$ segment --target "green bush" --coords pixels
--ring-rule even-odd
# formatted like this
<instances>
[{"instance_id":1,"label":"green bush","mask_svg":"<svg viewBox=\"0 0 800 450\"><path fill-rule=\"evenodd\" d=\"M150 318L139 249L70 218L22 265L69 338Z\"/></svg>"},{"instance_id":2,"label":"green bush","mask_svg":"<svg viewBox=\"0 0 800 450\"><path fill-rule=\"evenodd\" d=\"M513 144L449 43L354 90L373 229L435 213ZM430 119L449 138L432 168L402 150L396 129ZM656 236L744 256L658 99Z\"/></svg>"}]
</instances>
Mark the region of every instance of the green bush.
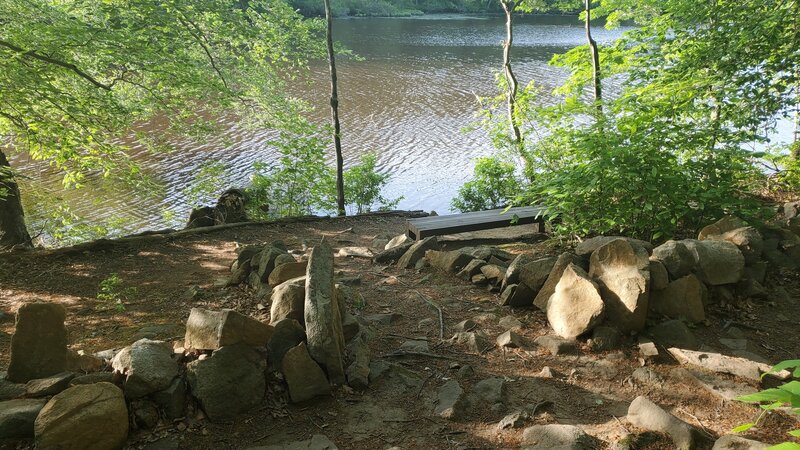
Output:
<instances>
[{"instance_id":1,"label":"green bush","mask_svg":"<svg viewBox=\"0 0 800 450\"><path fill-rule=\"evenodd\" d=\"M780 408L788 407L790 413L800 416L800 381L788 381L777 388L768 389L752 394L738 397L737 400L744 402L754 403L758 403L762 411L758 418L754 422L745 424L735 428L733 432L744 432L757 425L768 412ZM771 373L776 373L784 370L793 369L793 376L800 379L800 360L788 360L780 363L773 367L769 372L762 375L763 377ZM789 442L785 442L771 447L767 450L800 450L800 444ZM789 435L796 437L800 437L800 429L789 431Z\"/></svg>"},{"instance_id":2,"label":"green bush","mask_svg":"<svg viewBox=\"0 0 800 450\"><path fill-rule=\"evenodd\" d=\"M380 210L391 210L404 198L388 199L382 196L381 192L391 178L390 174L383 174L376 171L377 156L373 153L362 154L360 164L351 167L344 172L344 181L347 205L351 205L350 211L359 214L369 212L376 206Z\"/></svg>"},{"instance_id":3,"label":"green bush","mask_svg":"<svg viewBox=\"0 0 800 450\"><path fill-rule=\"evenodd\" d=\"M467 182L459 189L458 196L451 200L452 209L462 212L477 211L499 208L507 205L521 190L521 180L517 176L515 166L496 157L477 158L473 179Z\"/></svg>"},{"instance_id":4,"label":"green bush","mask_svg":"<svg viewBox=\"0 0 800 450\"><path fill-rule=\"evenodd\" d=\"M249 218L264 219L308 215L321 211L335 211L335 177L333 171L327 166L325 158L326 147L318 136L282 133L279 139L272 143L281 154L276 164L270 164L259 162L255 163L250 185L246 190L248 198Z\"/></svg>"},{"instance_id":5,"label":"green bush","mask_svg":"<svg viewBox=\"0 0 800 450\"><path fill-rule=\"evenodd\" d=\"M129 300L138 293L136 287L125 287L123 281L117 273L113 273L108 277L101 281L98 288L97 299L106 303L110 303L119 311L124 311L125 307L123 301ZM112 305L105 305L103 309L110 307Z\"/></svg>"}]
</instances>

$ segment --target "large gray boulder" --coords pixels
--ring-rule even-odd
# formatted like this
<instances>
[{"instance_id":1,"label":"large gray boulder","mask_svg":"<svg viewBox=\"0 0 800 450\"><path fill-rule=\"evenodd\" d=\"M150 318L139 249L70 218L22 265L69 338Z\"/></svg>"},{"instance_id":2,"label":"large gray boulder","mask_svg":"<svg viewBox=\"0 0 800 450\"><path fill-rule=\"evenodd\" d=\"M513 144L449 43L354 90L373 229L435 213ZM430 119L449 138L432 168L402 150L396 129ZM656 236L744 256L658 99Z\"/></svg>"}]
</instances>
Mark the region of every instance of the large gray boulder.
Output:
<instances>
[{"instance_id":1,"label":"large gray boulder","mask_svg":"<svg viewBox=\"0 0 800 450\"><path fill-rule=\"evenodd\" d=\"M648 254L643 247L631 245L629 241L622 239L614 239L596 249L591 255L589 276L598 281L602 298L605 303L605 313L608 320L618 329L623 332L638 331L644 330L648 309L650 275Z\"/></svg>"},{"instance_id":2,"label":"large gray boulder","mask_svg":"<svg viewBox=\"0 0 800 450\"><path fill-rule=\"evenodd\" d=\"M588 265L585 260L569 252L565 252L558 257L546 279L539 290L534 300L534 305L541 310L546 311L548 301L555 291L557 285L560 281L564 271L570 264L574 264L584 270L588 270ZM529 287L534 288L526 281L524 281Z\"/></svg>"},{"instance_id":3,"label":"large gray boulder","mask_svg":"<svg viewBox=\"0 0 800 450\"><path fill-rule=\"evenodd\" d=\"M425 252L425 257L431 266L441 271L448 273L457 273L469 264L474 258L469 255L459 251L445 251L429 250Z\"/></svg>"},{"instance_id":4,"label":"large gray boulder","mask_svg":"<svg viewBox=\"0 0 800 450\"><path fill-rule=\"evenodd\" d=\"M682 241L670 240L654 249L651 259L661 262L664 266L672 279L678 279L692 273L696 263L695 257Z\"/></svg>"},{"instance_id":5,"label":"large gray boulder","mask_svg":"<svg viewBox=\"0 0 800 450\"><path fill-rule=\"evenodd\" d=\"M692 273L670 283L665 289L651 292L649 303L651 311L662 314L674 319L683 318L693 323L705 321L705 313L704 304L708 295L708 291L704 284Z\"/></svg>"},{"instance_id":6,"label":"large gray boulder","mask_svg":"<svg viewBox=\"0 0 800 450\"><path fill-rule=\"evenodd\" d=\"M413 244L403 255L397 262L397 267L409 269L414 268L419 261L424 257L426 252L438 248L438 241L436 236L432 236L424 239Z\"/></svg>"},{"instance_id":7,"label":"large gray boulder","mask_svg":"<svg viewBox=\"0 0 800 450\"><path fill-rule=\"evenodd\" d=\"M534 261L533 256L528 254L521 254L516 256L508 267L500 290L504 290L506 285L511 284L518 284L520 275L524 266Z\"/></svg>"},{"instance_id":8,"label":"large gray boulder","mask_svg":"<svg viewBox=\"0 0 800 450\"><path fill-rule=\"evenodd\" d=\"M574 264L570 264L563 273L561 278L547 304L547 318L555 333L565 338L572 339L589 331L602 321L605 307L596 283L590 279L584 270Z\"/></svg>"},{"instance_id":9,"label":"large gray boulder","mask_svg":"<svg viewBox=\"0 0 800 450\"><path fill-rule=\"evenodd\" d=\"M34 423L36 418L41 410L46 404L47 400L43 399L16 399L0 402L0 441L7 439L22 439L34 437Z\"/></svg>"},{"instance_id":10,"label":"large gray boulder","mask_svg":"<svg viewBox=\"0 0 800 450\"><path fill-rule=\"evenodd\" d=\"M326 372L331 383L338 385L344 384L346 380L343 361L345 344L339 305L334 282L334 261L332 251L329 245L323 241L312 250L309 260L306 282L304 311L305 323L309 354Z\"/></svg>"},{"instance_id":11,"label":"large gray boulder","mask_svg":"<svg viewBox=\"0 0 800 450\"><path fill-rule=\"evenodd\" d=\"M627 418L630 423L639 428L669 435L677 449L695 449L702 441L702 435L695 429L685 422L670 414L643 396L639 396L629 406Z\"/></svg>"},{"instance_id":12,"label":"large gray boulder","mask_svg":"<svg viewBox=\"0 0 800 450\"><path fill-rule=\"evenodd\" d=\"M305 401L320 395L327 395L330 391L330 387L327 379L323 371L320 367L310 356L305 343L301 343L286 352L281 365L281 370L287 383L291 400L294 403Z\"/></svg>"},{"instance_id":13,"label":"large gray boulder","mask_svg":"<svg viewBox=\"0 0 800 450\"><path fill-rule=\"evenodd\" d=\"M524 284L537 293L543 288L559 258L557 257L546 257L537 259L526 264L521 269L518 278L519 283Z\"/></svg>"},{"instance_id":14,"label":"large gray boulder","mask_svg":"<svg viewBox=\"0 0 800 450\"><path fill-rule=\"evenodd\" d=\"M307 262L303 261L298 262L294 260L293 262L289 262L278 265L270 274L268 278L269 286L274 287L289 280L305 276L307 268Z\"/></svg>"},{"instance_id":15,"label":"large gray boulder","mask_svg":"<svg viewBox=\"0 0 800 450\"><path fill-rule=\"evenodd\" d=\"M225 346L234 345L240 343L258 347L264 347L272 334L272 327L269 325L230 309L224 309L220 311L211 311L193 307L187 322L184 346L188 349L205 350L215 350Z\"/></svg>"},{"instance_id":16,"label":"large gray boulder","mask_svg":"<svg viewBox=\"0 0 800 450\"><path fill-rule=\"evenodd\" d=\"M283 255L291 257L285 249L278 247L273 244L265 247L263 251L259 254L259 258L256 270L258 278L262 283L268 283L268 278L276 266L276 262L277 258Z\"/></svg>"},{"instance_id":17,"label":"large gray boulder","mask_svg":"<svg viewBox=\"0 0 800 450\"><path fill-rule=\"evenodd\" d=\"M547 425L535 425L527 428L523 431L522 438L522 444L526 450L583 450L595 448L593 439L580 428L574 425L556 424L549 424Z\"/></svg>"},{"instance_id":18,"label":"large gray boulder","mask_svg":"<svg viewBox=\"0 0 800 450\"><path fill-rule=\"evenodd\" d=\"M187 376L192 394L199 402L209 419L213 421L229 419L260 404L264 397L266 388L265 373L266 362L259 352L244 343L220 348L213 352L211 357L201 360L197 360L187 364Z\"/></svg>"},{"instance_id":19,"label":"large gray boulder","mask_svg":"<svg viewBox=\"0 0 800 450\"><path fill-rule=\"evenodd\" d=\"M15 327L15 332L11 337L10 360L8 368L7 379L14 382L23 383L33 379L42 378L65 371L67 363L67 331L64 325L66 310L62 304L37 302L23 304L17 311Z\"/></svg>"},{"instance_id":20,"label":"large gray boulder","mask_svg":"<svg viewBox=\"0 0 800 450\"><path fill-rule=\"evenodd\" d=\"M698 241L694 240L684 240L684 244L693 254L696 263L695 272L702 281L709 285L719 285L737 283L742 277L746 260L737 246L727 241L709 240Z\"/></svg>"},{"instance_id":21,"label":"large gray boulder","mask_svg":"<svg viewBox=\"0 0 800 450\"><path fill-rule=\"evenodd\" d=\"M142 339L121 350L112 360L112 367L115 372L125 377L124 384L125 395L130 398L138 398L168 388L178 373L178 365L172 358L172 348L166 342Z\"/></svg>"},{"instance_id":22,"label":"large gray boulder","mask_svg":"<svg viewBox=\"0 0 800 450\"><path fill-rule=\"evenodd\" d=\"M123 393L117 386L106 382L74 386L54 396L39 413L34 424L34 430L36 446L41 449L71 449L116 450L123 447L127 439L129 428L128 412Z\"/></svg>"},{"instance_id":23,"label":"large gray boulder","mask_svg":"<svg viewBox=\"0 0 800 450\"><path fill-rule=\"evenodd\" d=\"M276 286L272 292L271 297L271 303L270 318L272 326L284 319L292 319L297 321L303 326L305 322L304 314L305 296L305 287L306 279L304 274L303 276L286 281Z\"/></svg>"},{"instance_id":24,"label":"large gray boulder","mask_svg":"<svg viewBox=\"0 0 800 450\"><path fill-rule=\"evenodd\" d=\"M759 231L752 227L747 226L728 231L722 234L713 234L705 236L705 240L717 240L729 242L735 245L741 252L745 259L745 264L754 264L760 260L764 247L763 239Z\"/></svg>"}]
</instances>

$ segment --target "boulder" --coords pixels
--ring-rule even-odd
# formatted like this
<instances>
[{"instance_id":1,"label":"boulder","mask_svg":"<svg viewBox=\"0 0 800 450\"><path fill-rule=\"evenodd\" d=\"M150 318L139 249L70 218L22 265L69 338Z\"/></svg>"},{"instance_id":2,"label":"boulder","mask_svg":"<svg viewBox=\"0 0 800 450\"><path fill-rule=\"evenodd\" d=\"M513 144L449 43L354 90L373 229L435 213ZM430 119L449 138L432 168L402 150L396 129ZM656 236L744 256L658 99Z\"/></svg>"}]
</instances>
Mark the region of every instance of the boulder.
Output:
<instances>
[{"instance_id":1,"label":"boulder","mask_svg":"<svg viewBox=\"0 0 800 450\"><path fill-rule=\"evenodd\" d=\"M46 378L31 380L26 383L26 397L36 398L50 396L54 395L68 388L71 380L75 377L75 374L71 372L63 372Z\"/></svg>"},{"instance_id":2,"label":"boulder","mask_svg":"<svg viewBox=\"0 0 800 450\"><path fill-rule=\"evenodd\" d=\"M727 241L707 240L700 241L684 240L684 244L693 254L696 263L695 272L702 281L709 285L719 285L737 283L741 278L744 270L745 260L740 250L733 244Z\"/></svg>"},{"instance_id":3,"label":"boulder","mask_svg":"<svg viewBox=\"0 0 800 450\"><path fill-rule=\"evenodd\" d=\"M653 245L649 242L622 236L598 236L585 240L578 244L575 250L575 253L580 256L590 255L599 248L614 240L623 239L638 250L642 250L648 254L648 255L653 252Z\"/></svg>"},{"instance_id":4,"label":"boulder","mask_svg":"<svg viewBox=\"0 0 800 450\"><path fill-rule=\"evenodd\" d=\"M666 289L651 292L649 304L651 311L662 314L675 319L683 318L693 323L701 322L705 320L705 313L704 306L708 293L707 288L695 275L691 274L669 283Z\"/></svg>"},{"instance_id":5,"label":"boulder","mask_svg":"<svg viewBox=\"0 0 800 450\"><path fill-rule=\"evenodd\" d=\"M516 256L507 269L504 277L503 290L507 284L518 284L520 275L524 266L534 261L534 258L528 254L521 254Z\"/></svg>"},{"instance_id":6,"label":"boulder","mask_svg":"<svg viewBox=\"0 0 800 450\"><path fill-rule=\"evenodd\" d=\"M256 272L259 280L263 283L267 283L269 276L276 266L276 260L279 256L284 255L291 257L285 249L277 247L273 245L266 246L260 254L255 255L259 257ZM294 261L293 256L292 259Z\"/></svg>"},{"instance_id":7,"label":"boulder","mask_svg":"<svg viewBox=\"0 0 800 450\"><path fill-rule=\"evenodd\" d=\"M271 368L276 371L280 371L282 362L286 353L292 348L297 346L306 339L305 331L298 321L290 318L286 318L279 321L274 324L274 332L272 337L267 345L267 359Z\"/></svg>"},{"instance_id":8,"label":"boulder","mask_svg":"<svg viewBox=\"0 0 800 450\"><path fill-rule=\"evenodd\" d=\"M716 440L712 449L713 450L766 450L771 445L734 435L725 435Z\"/></svg>"},{"instance_id":9,"label":"boulder","mask_svg":"<svg viewBox=\"0 0 800 450\"><path fill-rule=\"evenodd\" d=\"M306 278L304 276L288 280L276 286L273 290L271 297L270 323L274 325L278 322L287 318L295 320L304 326L305 321L304 315L305 295L305 288Z\"/></svg>"},{"instance_id":10,"label":"boulder","mask_svg":"<svg viewBox=\"0 0 800 450\"><path fill-rule=\"evenodd\" d=\"M668 434L672 440L677 449L695 449L702 440L700 433L688 424L670 414L643 396L639 396L633 401L629 407L627 417L628 421L635 426L646 430Z\"/></svg>"},{"instance_id":11,"label":"boulder","mask_svg":"<svg viewBox=\"0 0 800 450\"><path fill-rule=\"evenodd\" d=\"M64 325L67 310L61 304L37 302L23 304L17 311L15 327L15 331L11 338L10 355L7 377L9 381L23 383L31 380L45 377L65 371L67 362L67 331Z\"/></svg>"},{"instance_id":12,"label":"boulder","mask_svg":"<svg viewBox=\"0 0 800 450\"><path fill-rule=\"evenodd\" d=\"M467 405L463 390L456 380L449 380L437 390L437 400L434 413L443 418L452 420L462 416Z\"/></svg>"},{"instance_id":13,"label":"boulder","mask_svg":"<svg viewBox=\"0 0 800 450\"><path fill-rule=\"evenodd\" d=\"M432 236L424 239L413 244L399 259L397 263L397 267L409 269L415 267L418 261L422 259L427 251L435 249L438 247L438 241L436 236Z\"/></svg>"},{"instance_id":14,"label":"boulder","mask_svg":"<svg viewBox=\"0 0 800 450\"><path fill-rule=\"evenodd\" d=\"M412 246L412 242L408 242L395 246L394 246L383 251L377 254L372 260L377 264L390 264L395 262L399 260L408 250Z\"/></svg>"},{"instance_id":15,"label":"boulder","mask_svg":"<svg viewBox=\"0 0 800 450\"><path fill-rule=\"evenodd\" d=\"M246 260L241 263L234 262L231 268L231 274L226 283L226 286L235 286L243 283L249 280L252 270L252 266L250 261Z\"/></svg>"},{"instance_id":16,"label":"boulder","mask_svg":"<svg viewBox=\"0 0 800 450\"><path fill-rule=\"evenodd\" d=\"M67 356L67 371L87 373L98 371L104 368L105 364L104 360L95 356L79 353L68 349Z\"/></svg>"},{"instance_id":17,"label":"boulder","mask_svg":"<svg viewBox=\"0 0 800 450\"><path fill-rule=\"evenodd\" d=\"M504 379L500 377L492 377L480 381L474 385L470 397L470 401L471 405L481 408L490 407L495 404L504 402L506 388Z\"/></svg>"},{"instance_id":18,"label":"boulder","mask_svg":"<svg viewBox=\"0 0 800 450\"><path fill-rule=\"evenodd\" d=\"M188 349L205 350L215 350L225 346L234 345L240 343L258 347L265 346L273 331L271 326L230 309L224 309L220 311L211 311L198 308L192 308L187 322L184 346Z\"/></svg>"},{"instance_id":19,"label":"boulder","mask_svg":"<svg viewBox=\"0 0 800 450\"><path fill-rule=\"evenodd\" d=\"M563 272L570 264L574 264L588 271L588 266L583 259L571 253L565 252L558 257L540 290L538 292L534 300L534 305L542 311L546 311L548 301L555 291L556 287L561 279Z\"/></svg>"},{"instance_id":20,"label":"boulder","mask_svg":"<svg viewBox=\"0 0 800 450\"><path fill-rule=\"evenodd\" d=\"M26 439L34 437L34 423L40 411L45 405L47 401L43 399L14 399L0 402L0 441L7 439Z\"/></svg>"},{"instance_id":21,"label":"boulder","mask_svg":"<svg viewBox=\"0 0 800 450\"><path fill-rule=\"evenodd\" d=\"M712 236L719 236L736 229L748 227L748 223L737 217L736 216L728 215L719 220L713 224L707 226L702 229L701 230L698 235L698 240L712 239Z\"/></svg>"},{"instance_id":22,"label":"boulder","mask_svg":"<svg viewBox=\"0 0 800 450\"><path fill-rule=\"evenodd\" d=\"M626 239L614 239L599 247L591 254L589 275L598 282L602 299L605 304L605 314L609 322L623 332L640 331L644 329L648 310L650 275L648 255L644 248L631 245Z\"/></svg>"},{"instance_id":23,"label":"boulder","mask_svg":"<svg viewBox=\"0 0 800 450\"><path fill-rule=\"evenodd\" d=\"M660 290L666 288L670 281L669 274L664 265L660 261L654 260L650 260L649 264L650 280L650 286L651 290Z\"/></svg>"},{"instance_id":24,"label":"boulder","mask_svg":"<svg viewBox=\"0 0 800 450\"><path fill-rule=\"evenodd\" d=\"M670 240L654 249L651 259L661 262L664 266L672 279L677 279L685 276L691 273L694 269L696 262L694 255L686 246L682 241Z\"/></svg>"},{"instance_id":25,"label":"boulder","mask_svg":"<svg viewBox=\"0 0 800 450\"><path fill-rule=\"evenodd\" d=\"M312 250L309 260L306 282L304 312L308 349L309 354L326 372L331 383L338 385L344 384L346 380L345 376L343 358L345 343L342 326L340 310L334 284L334 266L332 250L324 240Z\"/></svg>"},{"instance_id":26,"label":"boulder","mask_svg":"<svg viewBox=\"0 0 800 450\"><path fill-rule=\"evenodd\" d=\"M425 252L425 257L431 266L446 273L457 273L469 264L474 258L459 251L445 251L429 250Z\"/></svg>"},{"instance_id":27,"label":"boulder","mask_svg":"<svg viewBox=\"0 0 800 450\"><path fill-rule=\"evenodd\" d=\"M476 259L472 259L462 270L458 272L457 277L464 280L471 281L473 276L481 274L481 268L487 264L484 260Z\"/></svg>"},{"instance_id":28,"label":"boulder","mask_svg":"<svg viewBox=\"0 0 800 450\"><path fill-rule=\"evenodd\" d=\"M187 378L193 395L199 402L206 415L213 421L230 419L241 413L249 410L261 403L265 395L266 385L264 369L266 365L263 357L253 348L243 343L220 348L212 353L211 357L187 363Z\"/></svg>"},{"instance_id":29,"label":"boulder","mask_svg":"<svg viewBox=\"0 0 800 450\"><path fill-rule=\"evenodd\" d=\"M154 341L147 339L142 339L129 346L124 348L113 358L112 365L114 372L125 376L124 385L125 395L130 398L142 397L169 387L173 380L178 374L178 365L172 357L173 353L171 346L163 341Z\"/></svg>"},{"instance_id":30,"label":"boulder","mask_svg":"<svg viewBox=\"0 0 800 450\"><path fill-rule=\"evenodd\" d=\"M760 233L755 228L747 226L728 231L722 234L714 234L705 236L704 240L717 240L730 242L735 245L741 252L745 260L745 263L749 265L759 261L763 251L764 247L763 239Z\"/></svg>"},{"instance_id":31,"label":"boulder","mask_svg":"<svg viewBox=\"0 0 800 450\"><path fill-rule=\"evenodd\" d=\"M532 305L536 293L525 284L521 283L519 284L511 284L507 285L501 294L500 301L500 306L523 307L527 307Z\"/></svg>"},{"instance_id":32,"label":"boulder","mask_svg":"<svg viewBox=\"0 0 800 450\"><path fill-rule=\"evenodd\" d=\"M589 331L602 321L605 307L596 283L590 279L584 270L571 263L564 271L562 276L547 304L547 318L554 331L561 337L572 339Z\"/></svg>"},{"instance_id":33,"label":"boulder","mask_svg":"<svg viewBox=\"0 0 800 450\"><path fill-rule=\"evenodd\" d=\"M271 287L277 286L289 280L305 276L307 266L307 262L303 261L299 262L298 261L285 263L277 266L270 274L268 278L268 282Z\"/></svg>"},{"instance_id":34,"label":"boulder","mask_svg":"<svg viewBox=\"0 0 800 450\"><path fill-rule=\"evenodd\" d=\"M584 450L596 447L592 438L576 425L554 424L549 424L547 425L535 425L527 428L523 431L521 443L526 450Z\"/></svg>"},{"instance_id":35,"label":"boulder","mask_svg":"<svg viewBox=\"0 0 800 450\"><path fill-rule=\"evenodd\" d=\"M557 257L549 257L545 258L540 258L526 264L521 268L518 278L518 282L527 286L534 292L538 293L543 287L559 258Z\"/></svg>"},{"instance_id":36,"label":"boulder","mask_svg":"<svg viewBox=\"0 0 800 450\"><path fill-rule=\"evenodd\" d=\"M127 439L129 428L128 412L123 393L118 387L110 383L103 382L71 387L53 397L38 414L34 424L35 443L38 449L80 449L115 450L123 447Z\"/></svg>"},{"instance_id":37,"label":"boulder","mask_svg":"<svg viewBox=\"0 0 800 450\"><path fill-rule=\"evenodd\" d=\"M287 382L290 397L292 402L296 403L308 400L317 396L330 394L330 387L323 371L317 363L310 356L305 343L301 343L286 352L281 365L281 370Z\"/></svg>"},{"instance_id":38,"label":"boulder","mask_svg":"<svg viewBox=\"0 0 800 450\"><path fill-rule=\"evenodd\" d=\"M500 285L504 279L506 268L495 264L487 264L483 266L480 269L482 276L483 274L488 283L495 285Z\"/></svg>"},{"instance_id":39,"label":"boulder","mask_svg":"<svg viewBox=\"0 0 800 450\"><path fill-rule=\"evenodd\" d=\"M692 331L680 320L669 320L652 327L648 329L647 334L657 343L667 348L671 347L675 347L692 350L697 350L699 345Z\"/></svg>"},{"instance_id":40,"label":"boulder","mask_svg":"<svg viewBox=\"0 0 800 450\"><path fill-rule=\"evenodd\" d=\"M5 378L6 374L5 372L0 372L0 401L12 399L16 398L21 397L25 394L26 390L26 385L21 383L14 383L10 381Z\"/></svg>"}]
</instances>

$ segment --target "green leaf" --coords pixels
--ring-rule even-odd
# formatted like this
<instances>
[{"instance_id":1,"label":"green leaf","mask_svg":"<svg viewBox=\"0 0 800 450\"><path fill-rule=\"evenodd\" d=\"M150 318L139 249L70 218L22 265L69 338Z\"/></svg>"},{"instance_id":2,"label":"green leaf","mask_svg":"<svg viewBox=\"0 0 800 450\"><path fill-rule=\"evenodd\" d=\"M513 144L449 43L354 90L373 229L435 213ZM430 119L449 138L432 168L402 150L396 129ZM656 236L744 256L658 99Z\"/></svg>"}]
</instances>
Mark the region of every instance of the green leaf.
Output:
<instances>
[{"instance_id":1,"label":"green leaf","mask_svg":"<svg viewBox=\"0 0 800 450\"><path fill-rule=\"evenodd\" d=\"M755 423L747 423L736 427L731 430L732 433L741 433L747 431L756 425Z\"/></svg>"}]
</instances>

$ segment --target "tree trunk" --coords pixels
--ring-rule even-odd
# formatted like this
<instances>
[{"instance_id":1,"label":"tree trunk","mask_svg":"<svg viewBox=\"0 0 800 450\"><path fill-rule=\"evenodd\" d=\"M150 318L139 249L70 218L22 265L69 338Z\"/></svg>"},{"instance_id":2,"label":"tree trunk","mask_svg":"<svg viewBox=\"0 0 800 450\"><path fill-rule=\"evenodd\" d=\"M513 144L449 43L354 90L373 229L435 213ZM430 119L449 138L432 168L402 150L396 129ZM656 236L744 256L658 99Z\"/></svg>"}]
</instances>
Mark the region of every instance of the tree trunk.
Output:
<instances>
[{"instance_id":1,"label":"tree trunk","mask_svg":"<svg viewBox=\"0 0 800 450\"><path fill-rule=\"evenodd\" d=\"M516 5L514 1L504 0L500 1L506 17L506 38L503 44L503 70L507 85L507 102L508 116L511 130L513 137L513 144L525 164L526 175L532 176L533 170L530 159L524 154L524 141L516 116L517 105L516 104L516 99L518 88L518 82L513 72L511 65L510 53L513 42L513 11Z\"/></svg>"},{"instance_id":2,"label":"tree trunk","mask_svg":"<svg viewBox=\"0 0 800 450\"><path fill-rule=\"evenodd\" d=\"M338 107L337 74L335 64L335 58L332 33L332 17L330 4L330 0L324 0L324 5L327 27L326 32L327 48L329 63L331 82L331 95L330 99L331 113L331 118L334 131L333 137L334 141L336 160L336 179L337 201L337 213L340 217L345 215L345 202L343 172L343 159L341 147L340 130Z\"/></svg>"},{"instance_id":3,"label":"tree trunk","mask_svg":"<svg viewBox=\"0 0 800 450\"><path fill-rule=\"evenodd\" d=\"M8 249L16 245L31 245L31 239L25 224L20 192L9 163L4 153L0 150L0 250Z\"/></svg>"},{"instance_id":4,"label":"tree trunk","mask_svg":"<svg viewBox=\"0 0 800 450\"><path fill-rule=\"evenodd\" d=\"M591 0L584 0L585 11L586 15L585 28L586 36L589 47L592 60L593 76L594 98L598 112L602 114L602 105L601 103L602 97L600 75L600 70L599 53L596 41L592 37L590 28L591 24Z\"/></svg>"}]
</instances>

